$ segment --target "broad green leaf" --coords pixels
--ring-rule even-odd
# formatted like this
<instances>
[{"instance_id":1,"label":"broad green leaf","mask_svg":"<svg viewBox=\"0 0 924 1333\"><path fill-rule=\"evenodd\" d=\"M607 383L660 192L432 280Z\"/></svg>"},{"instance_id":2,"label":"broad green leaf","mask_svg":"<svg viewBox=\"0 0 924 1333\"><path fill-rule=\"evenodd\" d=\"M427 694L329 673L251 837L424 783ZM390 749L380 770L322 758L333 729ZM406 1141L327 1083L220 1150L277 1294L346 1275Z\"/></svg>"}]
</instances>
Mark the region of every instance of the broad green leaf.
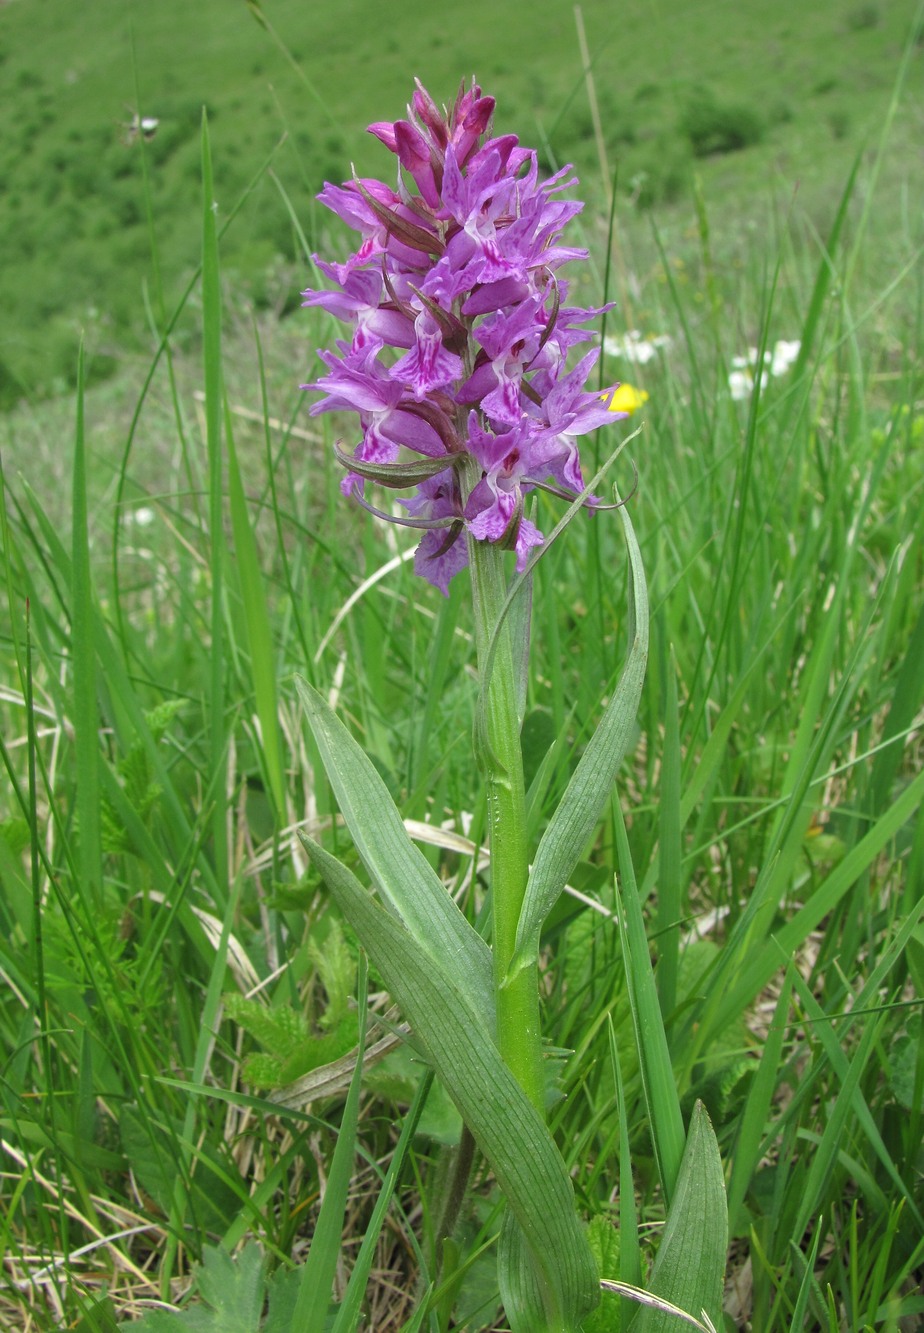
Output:
<instances>
[{"instance_id":1,"label":"broad green leaf","mask_svg":"<svg viewBox=\"0 0 924 1333\"><path fill-rule=\"evenodd\" d=\"M352 924L371 959L420 1040L425 1044L435 1069L492 1168L534 1255L548 1305L548 1320L530 1333L575 1329L598 1300L594 1261L577 1217L571 1182L565 1165L543 1121L510 1072L477 1015L467 989L456 984L454 968L443 957L422 950L412 935L393 915L383 909L344 865L304 835L302 841L340 909Z\"/></svg>"},{"instance_id":2,"label":"broad green leaf","mask_svg":"<svg viewBox=\"0 0 924 1333\"><path fill-rule=\"evenodd\" d=\"M641 554L626 507L618 510L624 527L631 572L630 586L629 651L619 683L540 841L529 878L517 932L516 954L510 970L512 976L537 959L541 926L563 889L593 832L608 799L617 774L634 733L648 653L648 599Z\"/></svg>"},{"instance_id":3,"label":"broad green leaf","mask_svg":"<svg viewBox=\"0 0 924 1333\"><path fill-rule=\"evenodd\" d=\"M191 1327L188 1323L184 1323L181 1315L173 1312L161 1310L151 1310L144 1314L141 1319L124 1322L119 1325L120 1333L183 1333Z\"/></svg>"},{"instance_id":4,"label":"broad green leaf","mask_svg":"<svg viewBox=\"0 0 924 1333\"><path fill-rule=\"evenodd\" d=\"M650 1291L699 1319L703 1311L718 1329L722 1326L722 1293L727 1245L727 1213L723 1171L715 1134L703 1104L698 1101L694 1108L679 1176L649 1285ZM631 1323L632 1333L676 1333L682 1326L674 1315L645 1308Z\"/></svg>"},{"instance_id":5,"label":"broad green leaf","mask_svg":"<svg viewBox=\"0 0 924 1333\"><path fill-rule=\"evenodd\" d=\"M504 1311L513 1333L534 1333L538 1330L556 1326L548 1323L548 1303L542 1275L537 1261L514 1214L508 1210L504 1217L498 1244L498 1280Z\"/></svg>"},{"instance_id":6,"label":"broad green leaf","mask_svg":"<svg viewBox=\"0 0 924 1333\"><path fill-rule=\"evenodd\" d=\"M466 994L485 1033L493 1031L494 1001L490 950L451 899L442 881L410 838L392 798L375 767L316 690L296 676L297 689L343 815L359 853L378 890L403 923L421 951L439 960L451 972L456 986Z\"/></svg>"}]
</instances>

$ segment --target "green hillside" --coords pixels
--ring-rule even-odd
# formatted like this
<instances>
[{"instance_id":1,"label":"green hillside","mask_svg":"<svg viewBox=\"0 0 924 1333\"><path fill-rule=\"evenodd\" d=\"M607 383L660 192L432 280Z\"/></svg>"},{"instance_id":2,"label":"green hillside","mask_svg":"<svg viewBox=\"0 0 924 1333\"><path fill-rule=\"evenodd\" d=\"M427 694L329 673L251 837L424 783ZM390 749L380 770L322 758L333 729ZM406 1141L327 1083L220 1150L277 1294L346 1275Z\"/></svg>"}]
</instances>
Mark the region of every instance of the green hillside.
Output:
<instances>
[{"instance_id":1,"label":"green hillside","mask_svg":"<svg viewBox=\"0 0 924 1333\"><path fill-rule=\"evenodd\" d=\"M574 160L584 175L584 195L599 193L601 170L572 6L553 0L536 0L529 6L474 0L463 11L434 4L412 24L382 26L382 6L361 0L323 7L300 0L265 0L265 27L245 0L163 0L140 6L124 0L14 0L0 8L0 61L8 97L0 150L3 341L0 347L0 403L64 387L72 379L78 335L86 332L94 377L110 373L161 310L161 289L168 308L195 267L198 252L199 122L203 104L211 119L219 211L225 218L253 181L258 180L225 240L224 264L243 300L283 308L297 298L291 273L278 270L299 251L281 191L264 168L268 161L309 235L316 223L311 199L323 180L348 175L351 155L360 171L391 170L380 148L361 134L369 120L399 115L417 74L441 100L451 98L460 78L473 75L498 98L498 123L544 146L547 162ZM694 23L681 0L639 0L630 6L587 0L582 8L609 168L617 171L626 214L685 200L693 161L697 160L722 219L764 209L774 188L788 194L801 179L802 207L839 190L863 135L881 123L915 4L842 2L809 9L790 0L756 0L744 8L730 0L700 5ZM920 169L910 118L895 140L898 176ZM158 121L149 143L132 127L136 115ZM148 173L156 262L147 217L144 171Z\"/></svg>"}]
</instances>

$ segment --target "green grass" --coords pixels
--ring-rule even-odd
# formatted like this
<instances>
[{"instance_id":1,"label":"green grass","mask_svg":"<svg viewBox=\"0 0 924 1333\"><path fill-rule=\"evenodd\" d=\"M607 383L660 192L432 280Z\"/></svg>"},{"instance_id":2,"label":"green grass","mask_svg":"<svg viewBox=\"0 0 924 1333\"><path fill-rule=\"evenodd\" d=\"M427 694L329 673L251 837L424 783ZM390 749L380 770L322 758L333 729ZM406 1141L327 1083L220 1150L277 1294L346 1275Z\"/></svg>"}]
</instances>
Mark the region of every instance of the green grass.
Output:
<instances>
[{"instance_id":1,"label":"green grass","mask_svg":"<svg viewBox=\"0 0 924 1333\"><path fill-rule=\"evenodd\" d=\"M254 218L276 189L265 177L218 242L156 361L114 324L118 374L73 398L21 405L4 419L0 735L6 779L0 836L0 1120L2 1124L0 1328L110 1330L160 1305L183 1306L202 1256L199 1297L261 1308L264 1288L248 1239L259 1239L276 1326L288 1328L307 1274L331 1281L345 1331L359 1308L380 1333L410 1325L417 1298L426 1330L495 1327L498 1190L482 1164L442 1279L432 1239L459 1117L437 1084L421 1108L421 1066L400 1046L348 1093L351 1070L295 1108L271 1101L265 1079L304 1079L356 1042L359 951L301 852L299 826L347 860L353 854L295 695L295 671L328 694L417 829L427 857L480 923L484 813L471 746L474 647L464 587L445 602L398 559L407 543L341 500L329 417L309 421L299 389L334 330L310 311L280 322L271 309L309 280L307 260L261 307ZM658 1166L701 1098L718 1136L730 1208L728 1320L761 1332L921 1327L924 978L922 348L921 227L910 205L919 168L901 154L914 103L903 100L880 159L867 149L848 188L858 142L829 135L816 108L839 96L876 146L901 56L900 6L789 17L780 6L746 20L779 46L781 96L801 80L814 91L752 149L699 162L700 198L653 214L618 205L618 255L608 257L605 209L590 207L582 222L597 276L629 295L607 324L670 334L673 345L644 368L609 359L608 370L648 389L632 513L651 587L651 652L634 747L571 884L602 910L564 897L545 926L542 955L552 1125L607 1277L647 1281L665 1211ZM524 756L536 843L617 681L625 650L626 574L620 524L604 514L575 521L537 569ZM190 105L209 100L219 227L275 135L227 75L261 60L293 118L314 126L322 116L242 8L223 27L204 5L171 65ZM603 7L584 6L601 96L660 104L666 134L696 67L725 100L766 108L768 71L746 74L722 5L681 37L653 11L604 32ZM412 70L397 36L355 77L362 54L321 29L300 47L284 5L267 11L318 87L351 156L365 120L397 114ZM525 70L551 40L541 17L523 26L523 65L498 49L480 79L510 98L504 124L554 123L581 71L563 18L560 60L537 92ZM166 306L203 255L198 115L185 196L150 191ZM777 338L802 338L801 360L749 404L728 395L731 356ZM0 12L12 72L25 63L25 3ZM818 89L863 41L869 87ZM103 71L128 39L114 21L107 40L80 46L85 69ZM293 166L288 191L316 246L341 246L307 205ZM44 78L76 47L50 5ZM138 14L139 82L168 67ZM623 1327L618 1297L607 1296L588 1333ZM440 58L475 62L476 23ZM786 206L796 162L824 164ZM233 130L232 95L253 131L247 158ZM657 990L665 1040L635 1037L654 1017ZM415 48L437 60L435 16ZM656 74L644 33L669 41ZM77 81L60 113L81 125ZM356 91L347 122L332 93ZM627 925L616 929L616 869ZM349 1191L343 1147L356 1135Z\"/></svg>"},{"instance_id":2,"label":"green grass","mask_svg":"<svg viewBox=\"0 0 924 1333\"><path fill-rule=\"evenodd\" d=\"M362 173L383 169L381 149L363 133L368 122L401 114L415 72L444 100L472 72L499 97L498 125L542 146L546 161L574 161L587 182L584 193L601 200L599 157L572 12L554 0L536 0L526 22L521 7L473 0L462 18L437 5L416 16L412 30L381 31L378 8L366 1L350 5L348 25L337 7L313 8L309 21L302 0L267 0L262 12L297 64L293 68L244 3L204 0L192 7L173 0L140 7L109 0L81 8L61 0L0 6L0 56L8 97L0 163L5 192L0 224L0 303L7 312L0 354L0 405L73 387L79 333L85 331L90 380L112 376L129 355L147 349L198 262L199 119L204 104L213 125L216 197L225 216L251 180L258 181L224 250L224 271L235 279L239 301L262 311L291 310L296 303L298 243L274 177L290 195L314 248L341 244L309 201L325 179L341 180L353 160ZM738 5L722 0L698 7L694 23L680 0L649 1L617 14L602 0L588 0L582 7L608 171L618 174L622 218L651 207L688 206L694 165L723 206L712 222L725 245L747 263L750 228L763 237L767 209L787 209L797 182L801 211L815 228L826 228L833 181L844 179L857 148L878 132L915 7L913 0L807 8L789 0ZM894 187L876 196L886 214L875 282L881 285L895 266L891 236L902 229L901 180L914 200L922 185L916 130L920 99L909 101L893 136L887 169ZM148 144L129 129L135 113L160 121ZM677 236L673 243L681 258L690 253Z\"/></svg>"}]
</instances>

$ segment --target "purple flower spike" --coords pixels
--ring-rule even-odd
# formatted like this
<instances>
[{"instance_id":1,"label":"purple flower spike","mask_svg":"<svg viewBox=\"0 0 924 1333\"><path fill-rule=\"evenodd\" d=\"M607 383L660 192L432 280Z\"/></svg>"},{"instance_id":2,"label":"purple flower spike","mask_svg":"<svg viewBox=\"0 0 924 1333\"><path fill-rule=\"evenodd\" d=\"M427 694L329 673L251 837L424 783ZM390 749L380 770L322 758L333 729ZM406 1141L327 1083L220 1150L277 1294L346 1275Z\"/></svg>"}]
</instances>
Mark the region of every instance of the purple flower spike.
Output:
<instances>
[{"instance_id":1,"label":"purple flower spike","mask_svg":"<svg viewBox=\"0 0 924 1333\"><path fill-rule=\"evenodd\" d=\"M326 183L319 199L360 236L359 249L342 264L314 260L331 288L303 293L305 305L320 307L349 326L352 338L318 354L328 372L306 387L323 394L310 411L356 413L362 436L351 453L337 452L349 468L341 489L362 498L365 483L416 487L405 504L410 525L426 529L415 556L415 570L446 594L450 579L468 563L469 541L494 543L515 551L518 571L544 536L524 514L524 499L534 487L550 482L565 493L578 494L584 489L577 439L624 416L607 407L614 389L591 391L585 387L599 354L592 350L568 370L570 349L593 336L584 325L603 310L565 306L568 283L557 274L563 264L586 259L586 250L559 243L564 229L583 206L559 195L575 183L570 166L541 182L535 151L520 146L515 136L489 137L494 101L475 84L461 87L451 110L440 109L418 81L406 119L372 124L368 129L398 160L396 189L376 180L354 180L340 187ZM433 462L402 463L403 450Z\"/></svg>"}]
</instances>

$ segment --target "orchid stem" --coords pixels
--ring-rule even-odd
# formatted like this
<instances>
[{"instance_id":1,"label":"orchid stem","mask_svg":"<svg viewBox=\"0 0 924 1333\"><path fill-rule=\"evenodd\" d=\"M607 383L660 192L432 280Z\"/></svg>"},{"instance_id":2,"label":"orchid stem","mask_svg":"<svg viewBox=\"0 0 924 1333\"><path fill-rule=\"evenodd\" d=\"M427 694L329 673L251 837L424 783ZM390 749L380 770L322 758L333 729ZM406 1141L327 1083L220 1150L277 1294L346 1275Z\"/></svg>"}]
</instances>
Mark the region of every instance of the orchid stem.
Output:
<instances>
[{"instance_id":1,"label":"orchid stem","mask_svg":"<svg viewBox=\"0 0 924 1333\"><path fill-rule=\"evenodd\" d=\"M485 697L486 743L477 746L487 797L491 867L493 950L498 1046L504 1060L541 1116L545 1115L537 966L525 966L510 983L504 984L514 954L518 922L526 888L528 872L526 808L513 647L508 622L502 625L488 681L484 679L489 650L507 591L504 573L505 552L496 545L468 537L478 665Z\"/></svg>"}]
</instances>

